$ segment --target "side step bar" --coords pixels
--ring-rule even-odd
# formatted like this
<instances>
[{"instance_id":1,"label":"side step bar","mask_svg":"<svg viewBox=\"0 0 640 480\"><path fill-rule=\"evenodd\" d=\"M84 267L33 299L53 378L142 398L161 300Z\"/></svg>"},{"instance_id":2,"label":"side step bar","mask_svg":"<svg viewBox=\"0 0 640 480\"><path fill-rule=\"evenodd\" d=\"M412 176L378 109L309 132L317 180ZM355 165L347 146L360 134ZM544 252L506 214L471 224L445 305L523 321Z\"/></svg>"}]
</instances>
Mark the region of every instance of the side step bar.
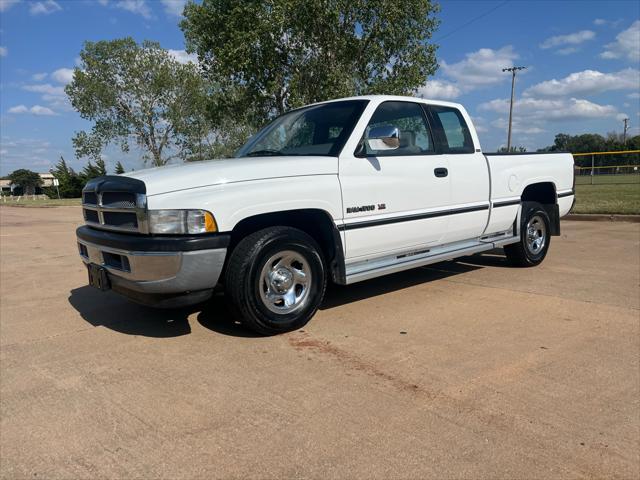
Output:
<instances>
[{"instance_id":1,"label":"side step bar","mask_svg":"<svg viewBox=\"0 0 640 480\"><path fill-rule=\"evenodd\" d=\"M387 262L378 262L377 266L372 265L368 270L365 266L358 265L351 269L353 273L349 272L349 267L347 266L346 284L351 284L366 280L380 276L427 265L487 251L520 241L518 236L512 236L507 238L503 238L499 240L488 242L483 241L463 248L454 248L450 250L439 253L431 253L428 251L419 254L408 256L399 256Z\"/></svg>"}]
</instances>

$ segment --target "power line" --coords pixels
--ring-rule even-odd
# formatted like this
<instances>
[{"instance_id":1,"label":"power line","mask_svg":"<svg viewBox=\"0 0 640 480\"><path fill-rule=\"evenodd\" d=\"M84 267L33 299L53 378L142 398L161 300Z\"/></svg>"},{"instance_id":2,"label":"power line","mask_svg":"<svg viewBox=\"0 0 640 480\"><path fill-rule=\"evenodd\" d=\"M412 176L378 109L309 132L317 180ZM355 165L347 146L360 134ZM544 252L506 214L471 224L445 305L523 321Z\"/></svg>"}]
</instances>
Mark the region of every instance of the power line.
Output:
<instances>
[{"instance_id":1,"label":"power line","mask_svg":"<svg viewBox=\"0 0 640 480\"><path fill-rule=\"evenodd\" d=\"M503 2L476 17L473 18L462 25L442 36L433 40L434 42L438 42L452 35L462 29L475 22L476 21L481 19L510 2L512 0L504 0Z\"/></svg>"}]
</instances>

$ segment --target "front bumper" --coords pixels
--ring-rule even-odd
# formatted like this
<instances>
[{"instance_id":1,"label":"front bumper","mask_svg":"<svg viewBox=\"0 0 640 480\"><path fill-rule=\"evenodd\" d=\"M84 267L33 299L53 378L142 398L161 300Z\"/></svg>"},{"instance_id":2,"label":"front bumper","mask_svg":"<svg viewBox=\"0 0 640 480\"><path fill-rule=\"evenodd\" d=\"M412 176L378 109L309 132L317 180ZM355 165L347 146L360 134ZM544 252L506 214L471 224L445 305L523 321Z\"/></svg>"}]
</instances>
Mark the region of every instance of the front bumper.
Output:
<instances>
[{"instance_id":1,"label":"front bumper","mask_svg":"<svg viewBox=\"0 0 640 480\"><path fill-rule=\"evenodd\" d=\"M113 290L138 302L158 306L176 306L206 300L211 294L218 281L223 267L230 235L226 234L182 236L145 236L115 233L93 229L87 226L81 226L76 232L80 255L85 265L91 263L103 266L107 271Z\"/></svg>"}]
</instances>

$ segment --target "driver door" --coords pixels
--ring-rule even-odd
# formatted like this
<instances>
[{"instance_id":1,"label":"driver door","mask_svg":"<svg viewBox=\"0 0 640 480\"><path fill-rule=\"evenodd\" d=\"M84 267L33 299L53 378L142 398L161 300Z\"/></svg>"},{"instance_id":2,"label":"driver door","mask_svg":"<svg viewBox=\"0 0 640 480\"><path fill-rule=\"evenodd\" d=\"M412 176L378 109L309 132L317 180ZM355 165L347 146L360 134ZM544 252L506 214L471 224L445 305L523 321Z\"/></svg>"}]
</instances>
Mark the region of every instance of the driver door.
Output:
<instances>
[{"instance_id":1,"label":"driver door","mask_svg":"<svg viewBox=\"0 0 640 480\"><path fill-rule=\"evenodd\" d=\"M386 101L378 105L367 124L360 147L354 152L345 152L341 155L339 176L342 188L344 213L345 255L347 263L356 262L360 259L386 256L390 254L417 251L440 243L447 233L448 217L441 212L451 203L447 158L435 153L432 133L424 110L419 103L408 101ZM374 150L371 146L382 145L378 142L366 142L367 135L372 131L390 131L395 128L399 133L399 147L392 149Z\"/></svg>"}]
</instances>

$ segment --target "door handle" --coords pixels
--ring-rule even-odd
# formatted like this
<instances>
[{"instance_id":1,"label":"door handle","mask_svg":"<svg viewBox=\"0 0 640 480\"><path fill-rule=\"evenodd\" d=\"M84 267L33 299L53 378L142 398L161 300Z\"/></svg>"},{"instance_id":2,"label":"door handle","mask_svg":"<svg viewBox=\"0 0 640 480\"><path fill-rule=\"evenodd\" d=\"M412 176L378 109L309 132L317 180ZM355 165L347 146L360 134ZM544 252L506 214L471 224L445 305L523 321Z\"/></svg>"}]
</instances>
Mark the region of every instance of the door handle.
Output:
<instances>
[{"instance_id":1,"label":"door handle","mask_svg":"<svg viewBox=\"0 0 640 480\"><path fill-rule=\"evenodd\" d=\"M444 177L448 176L448 169L446 168L435 168L434 171L434 175L437 177Z\"/></svg>"}]
</instances>

